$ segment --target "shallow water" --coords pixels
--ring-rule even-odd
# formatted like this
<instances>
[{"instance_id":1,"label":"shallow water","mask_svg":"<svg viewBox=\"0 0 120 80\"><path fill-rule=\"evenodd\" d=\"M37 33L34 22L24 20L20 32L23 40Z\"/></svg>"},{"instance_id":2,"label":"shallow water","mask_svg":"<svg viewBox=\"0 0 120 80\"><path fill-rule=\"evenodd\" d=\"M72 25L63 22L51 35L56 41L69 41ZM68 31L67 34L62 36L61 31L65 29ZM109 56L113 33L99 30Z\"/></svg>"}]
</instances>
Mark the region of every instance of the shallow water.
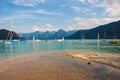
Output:
<instances>
[{"instance_id":1,"label":"shallow water","mask_svg":"<svg viewBox=\"0 0 120 80\"><path fill-rule=\"evenodd\" d=\"M70 50L68 51L73 50L71 51L76 50L81 50L96 51L109 53L113 53L120 54L120 45L116 45L110 44L108 42L110 40L108 40L105 42L103 42L100 40L99 44L97 40L84 40L86 41L80 40L67 40L60 42L59 42L56 40L52 40L44 41L46 40L42 40L39 42L30 42L22 43L6 44L3 42L0 43L0 59L4 59L8 57L17 55L26 54L41 52L41 53L46 52L62 51L66 50L64 51L68 50L66 51Z\"/></svg>"},{"instance_id":2,"label":"shallow water","mask_svg":"<svg viewBox=\"0 0 120 80\"><path fill-rule=\"evenodd\" d=\"M4 63L5 65L2 66L7 66L7 69L6 67L2 67L2 71L0 73L0 79L5 80L39 80L119 80L120 78L120 70L115 68L113 68L109 66L92 62L91 64L88 64L87 61L82 60L73 58L67 57L63 55L54 53L46 53L42 54L38 54L35 56L28 55L24 57L20 57L16 59L12 59L8 62ZM1 70L1 66L0 68Z\"/></svg>"}]
</instances>

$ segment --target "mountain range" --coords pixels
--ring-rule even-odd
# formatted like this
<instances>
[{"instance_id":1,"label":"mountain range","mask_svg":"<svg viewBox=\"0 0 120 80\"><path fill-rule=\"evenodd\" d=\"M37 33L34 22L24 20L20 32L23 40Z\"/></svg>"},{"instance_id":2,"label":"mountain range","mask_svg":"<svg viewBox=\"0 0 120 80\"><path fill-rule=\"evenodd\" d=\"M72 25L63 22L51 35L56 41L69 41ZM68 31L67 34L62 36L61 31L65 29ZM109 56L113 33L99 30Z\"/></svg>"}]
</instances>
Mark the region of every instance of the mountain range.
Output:
<instances>
[{"instance_id":1,"label":"mountain range","mask_svg":"<svg viewBox=\"0 0 120 80\"><path fill-rule=\"evenodd\" d=\"M33 35L34 36L38 39L56 39L64 37L66 39L84 39L82 38L87 39L97 39L97 36L99 33L100 39L105 39L103 38L110 39L120 39L120 19L119 21L113 22L103 25L101 25L95 28L84 30L77 30L67 31L67 32L61 29L57 31L50 31L42 32L38 31L30 33L23 33L21 37L32 39Z\"/></svg>"},{"instance_id":2,"label":"mountain range","mask_svg":"<svg viewBox=\"0 0 120 80\"><path fill-rule=\"evenodd\" d=\"M20 37L23 37L27 39L33 39L33 35L36 39L56 39L66 37L71 35L75 33L76 32L78 31L76 30L69 31L65 31L61 29L57 31L49 31L43 32L37 31L30 33L18 33Z\"/></svg>"},{"instance_id":3,"label":"mountain range","mask_svg":"<svg viewBox=\"0 0 120 80\"><path fill-rule=\"evenodd\" d=\"M22 38L23 40L23 38L28 39L33 39L33 35L36 39L56 39L65 37L63 38L68 39L97 39L97 35L99 34L100 39L120 39L120 19L119 21L113 22L103 25L101 25L95 28L84 30L77 30L65 31L61 29L57 31L49 31L43 32L37 31L29 33L15 33L13 30L12 33L13 39L18 39ZM3 40L10 39L10 34L8 37L8 35L10 31L4 29L0 29L0 40L5 39Z\"/></svg>"},{"instance_id":4,"label":"mountain range","mask_svg":"<svg viewBox=\"0 0 120 80\"><path fill-rule=\"evenodd\" d=\"M105 39L103 38L108 39L120 39L120 20L115 22L114 22L103 25L98 26L98 27L86 30L79 30L75 33L67 37L67 39L84 39L82 38L87 39L97 39L97 35L99 34L100 39Z\"/></svg>"}]
</instances>

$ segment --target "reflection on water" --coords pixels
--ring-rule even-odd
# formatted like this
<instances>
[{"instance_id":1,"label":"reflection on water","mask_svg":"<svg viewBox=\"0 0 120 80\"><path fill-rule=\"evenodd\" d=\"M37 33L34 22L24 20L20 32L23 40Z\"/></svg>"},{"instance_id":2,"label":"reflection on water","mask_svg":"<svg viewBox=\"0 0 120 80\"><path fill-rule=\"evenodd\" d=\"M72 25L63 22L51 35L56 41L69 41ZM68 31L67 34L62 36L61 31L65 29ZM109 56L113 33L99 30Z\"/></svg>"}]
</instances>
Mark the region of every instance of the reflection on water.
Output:
<instances>
[{"instance_id":1,"label":"reflection on water","mask_svg":"<svg viewBox=\"0 0 120 80\"><path fill-rule=\"evenodd\" d=\"M78 40L67 40L60 42L59 42L56 40L50 40L46 42L47 41L42 40L39 42L28 42L21 44L23 43L19 44L4 44L4 42L1 42L0 45L0 58L8 57L22 54L36 53L40 52L38 53L43 52L48 52L66 50L89 50L96 51L105 52L120 53L120 45L114 45L107 43L109 42L104 42L100 41L99 44L97 40L86 40L82 41Z\"/></svg>"}]
</instances>

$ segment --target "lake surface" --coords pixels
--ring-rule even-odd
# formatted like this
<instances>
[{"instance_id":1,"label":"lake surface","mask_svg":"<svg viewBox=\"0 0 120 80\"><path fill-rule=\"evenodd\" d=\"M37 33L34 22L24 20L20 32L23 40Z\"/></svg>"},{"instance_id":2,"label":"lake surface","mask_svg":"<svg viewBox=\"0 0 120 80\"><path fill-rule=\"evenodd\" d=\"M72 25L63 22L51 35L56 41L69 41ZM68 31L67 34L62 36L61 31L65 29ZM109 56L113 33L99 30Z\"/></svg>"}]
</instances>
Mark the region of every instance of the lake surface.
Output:
<instances>
[{"instance_id":1,"label":"lake surface","mask_svg":"<svg viewBox=\"0 0 120 80\"><path fill-rule=\"evenodd\" d=\"M83 40L85 41L81 40L66 40L59 42L56 40L52 40L44 41L46 40L42 40L39 42L32 42L34 41L23 43L19 43L9 44L5 44L3 40L3 42L0 42L0 59L4 59L11 56L21 55L23 54L38 53L50 52L59 51L67 51L65 50L69 51L67 50L71 51L70 50L72 51L77 50L81 50L96 51L110 53L120 54L120 44L114 45L109 43L109 40L106 40L104 43L101 39L99 43L97 40Z\"/></svg>"}]
</instances>

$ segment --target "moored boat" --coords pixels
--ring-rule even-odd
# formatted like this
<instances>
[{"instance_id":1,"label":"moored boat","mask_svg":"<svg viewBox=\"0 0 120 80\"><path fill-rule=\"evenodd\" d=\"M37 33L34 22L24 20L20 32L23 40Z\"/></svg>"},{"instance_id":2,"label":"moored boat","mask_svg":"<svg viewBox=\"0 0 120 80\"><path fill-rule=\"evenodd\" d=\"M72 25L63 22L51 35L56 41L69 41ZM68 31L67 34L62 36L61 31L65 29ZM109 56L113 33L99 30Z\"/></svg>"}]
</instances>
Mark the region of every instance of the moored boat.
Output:
<instances>
[{"instance_id":1,"label":"moored boat","mask_svg":"<svg viewBox=\"0 0 120 80\"><path fill-rule=\"evenodd\" d=\"M64 36L62 39L58 39L57 41L59 42L64 41Z\"/></svg>"},{"instance_id":2,"label":"moored boat","mask_svg":"<svg viewBox=\"0 0 120 80\"><path fill-rule=\"evenodd\" d=\"M120 41L111 41L108 43L113 44L120 44Z\"/></svg>"}]
</instances>

